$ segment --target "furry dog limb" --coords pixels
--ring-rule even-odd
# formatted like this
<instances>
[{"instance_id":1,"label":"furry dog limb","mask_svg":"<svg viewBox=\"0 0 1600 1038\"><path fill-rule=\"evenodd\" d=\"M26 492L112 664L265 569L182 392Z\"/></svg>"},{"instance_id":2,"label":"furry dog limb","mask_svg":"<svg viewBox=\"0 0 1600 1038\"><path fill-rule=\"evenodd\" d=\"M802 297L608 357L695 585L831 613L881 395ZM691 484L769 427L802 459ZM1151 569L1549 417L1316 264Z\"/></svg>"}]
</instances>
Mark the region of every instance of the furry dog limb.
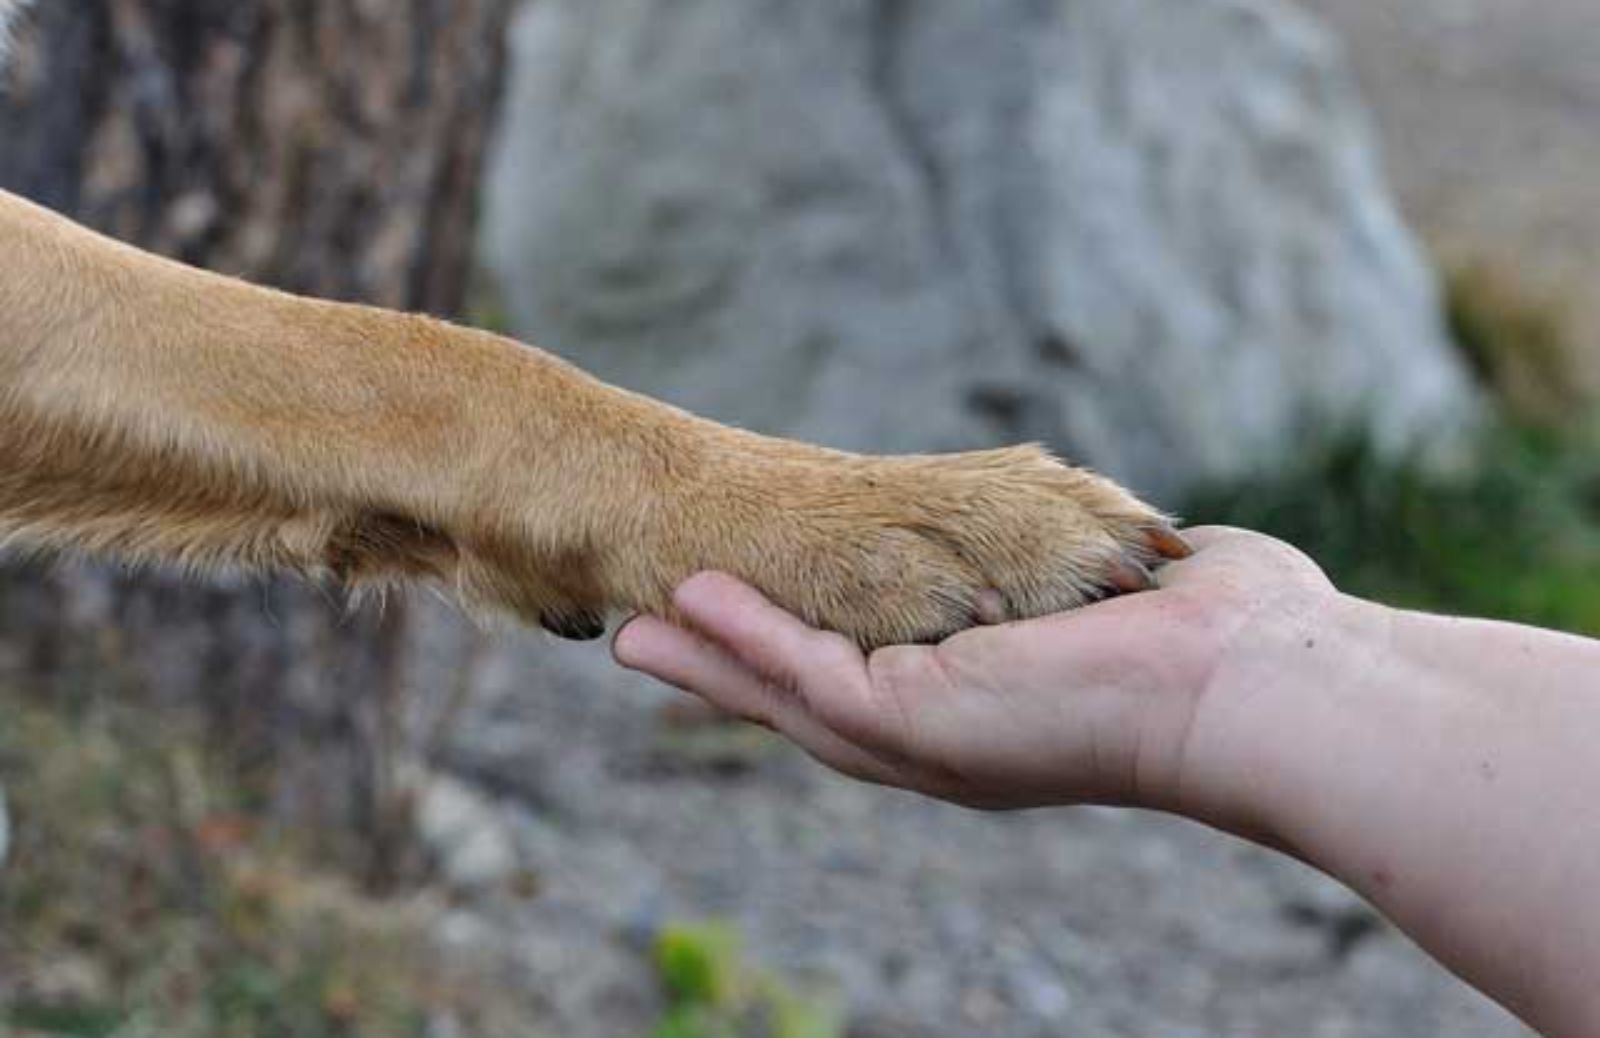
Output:
<instances>
[{"instance_id":1,"label":"furry dog limb","mask_svg":"<svg viewBox=\"0 0 1600 1038\"><path fill-rule=\"evenodd\" d=\"M1109 482L1027 448L940 457L877 458L847 454L730 429L599 382L550 355L497 336L412 315L298 298L180 265L109 240L19 198L0 193L0 541L204 569L222 566L333 575L352 584L418 577L453 586L470 605L507 610L566 637L598 637L611 610L669 611L671 589L688 574L713 567L742 576L811 622L845 633L866 646L935 639L979 621L1051 613L1145 581L1145 565L1184 549L1161 516Z\"/></svg>"},{"instance_id":2,"label":"furry dog limb","mask_svg":"<svg viewBox=\"0 0 1600 1038\"><path fill-rule=\"evenodd\" d=\"M597 637L610 610L667 611L671 588L692 571L718 567L746 578L813 623L839 630L865 645L934 639L980 620L1039 615L1146 582L1145 564L1184 549L1161 516L1110 483L1028 448L944 457L872 458L845 454L725 428L598 382L551 356L495 336L411 315L296 298L172 263L106 239L20 199L0 192L0 542L205 569L224 566L332 575L354 584L423 576L454 587L470 605L503 609L569 637ZM27 0L0 0L0 59L8 33Z\"/></svg>"}]
</instances>

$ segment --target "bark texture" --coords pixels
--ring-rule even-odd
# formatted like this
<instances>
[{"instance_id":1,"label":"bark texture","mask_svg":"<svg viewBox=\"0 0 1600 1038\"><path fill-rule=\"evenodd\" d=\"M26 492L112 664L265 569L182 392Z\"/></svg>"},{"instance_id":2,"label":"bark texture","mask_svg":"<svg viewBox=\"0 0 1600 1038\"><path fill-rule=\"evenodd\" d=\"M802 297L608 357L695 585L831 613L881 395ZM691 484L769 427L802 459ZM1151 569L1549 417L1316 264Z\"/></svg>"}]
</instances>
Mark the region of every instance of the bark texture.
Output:
<instances>
[{"instance_id":1,"label":"bark texture","mask_svg":"<svg viewBox=\"0 0 1600 1038\"><path fill-rule=\"evenodd\" d=\"M39 4L19 26L0 106L0 184L120 238L197 265L303 293L450 315L463 307L480 166L501 82L504 30L512 0L232 0L103 0ZM272 768L291 779L274 787L285 800L310 800L370 814L382 802L383 764L394 721L383 704L398 694L402 655L413 634L405 609L353 612L313 591L285 586L184 587L165 579L59 565L9 569L0 598L0 668L62 693L84 694L102 688L182 702L203 701L219 732L256 764L280 764L286 727L299 745L362 735L355 785L333 781L322 768ZM369 831L384 830L385 819L367 817Z\"/></svg>"}]
</instances>

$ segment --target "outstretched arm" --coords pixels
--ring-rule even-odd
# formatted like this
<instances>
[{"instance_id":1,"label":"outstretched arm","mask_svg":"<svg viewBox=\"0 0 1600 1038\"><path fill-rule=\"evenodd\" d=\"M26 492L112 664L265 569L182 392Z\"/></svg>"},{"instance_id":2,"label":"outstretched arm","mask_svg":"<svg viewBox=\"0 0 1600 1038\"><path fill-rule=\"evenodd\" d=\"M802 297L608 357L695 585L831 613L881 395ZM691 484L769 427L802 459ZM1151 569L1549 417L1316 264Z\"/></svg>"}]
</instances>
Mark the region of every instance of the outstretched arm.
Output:
<instances>
[{"instance_id":1,"label":"outstretched arm","mask_svg":"<svg viewBox=\"0 0 1600 1038\"><path fill-rule=\"evenodd\" d=\"M865 657L843 641L807 628L732 579L700 576L681 587L676 602L693 633L651 618L635 619L616 639L617 659L785 733L825 762L849 774L974 806L997 808L1090 802L1139 806L1183 814L1298 855L1358 889L1444 963L1553 1037L1587 1038L1600 1030L1600 643L1525 628L1395 611L1340 595L1308 560L1284 544L1241 531L1195 531L1198 555L1161 571L1160 590L1106 603L1075 614L967 632L935 648L890 648Z\"/></svg>"}]
</instances>

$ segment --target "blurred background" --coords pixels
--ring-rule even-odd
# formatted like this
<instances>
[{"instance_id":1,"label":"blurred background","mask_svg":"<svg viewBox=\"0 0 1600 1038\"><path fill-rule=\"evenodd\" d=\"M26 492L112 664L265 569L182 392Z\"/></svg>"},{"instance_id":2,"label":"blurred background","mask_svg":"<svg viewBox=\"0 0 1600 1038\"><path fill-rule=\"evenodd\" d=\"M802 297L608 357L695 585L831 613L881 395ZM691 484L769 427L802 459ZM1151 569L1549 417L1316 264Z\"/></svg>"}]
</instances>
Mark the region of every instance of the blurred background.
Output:
<instances>
[{"instance_id":1,"label":"blurred background","mask_svg":"<svg viewBox=\"0 0 1600 1038\"><path fill-rule=\"evenodd\" d=\"M1116 476L1194 521L1249 524L1294 540L1354 592L1409 606L1500 616L1600 635L1600 458L1588 418L1600 387L1600 8L1587 0L810 0L326 0L43 0L30 16L0 96L0 183L146 248L292 290L449 315L540 343L611 379L725 420L849 448L932 451L1035 439ZM78 564L9 560L0 578L0 1035L844 1038L1523 1035L1509 1018L1440 972L1352 895L1292 863L1174 820L1096 809L990 818L844 782L761 733L711 722L587 648L472 626L426 596L359 611L327 590L236 579L200 587Z\"/></svg>"}]
</instances>

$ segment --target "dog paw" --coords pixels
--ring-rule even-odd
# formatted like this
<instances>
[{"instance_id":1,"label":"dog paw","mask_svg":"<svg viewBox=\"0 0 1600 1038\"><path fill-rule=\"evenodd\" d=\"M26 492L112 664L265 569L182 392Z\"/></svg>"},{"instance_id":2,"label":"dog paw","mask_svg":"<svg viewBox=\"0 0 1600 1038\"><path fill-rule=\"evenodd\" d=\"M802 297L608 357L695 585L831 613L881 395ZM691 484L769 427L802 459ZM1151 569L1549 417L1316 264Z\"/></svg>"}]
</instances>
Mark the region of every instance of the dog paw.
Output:
<instances>
[{"instance_id":1,"label":"dog paw","mask_svg":"<svg viewBox=\"0 0 1600 1038\"><path fill-rule=\"evenodd\" d=\"M1167 518L1103 477L1063 465L1038 448L1026 447L948 456L872 458L827 454L770 458L700 492L695 503L700 550L671 576L671 583L700 569L719 569L741 577L808 622L846 635L864 647L937 641L965 628L1063 611L1114 594L1150 588L1152 566L1189 552Z\"/></svg>"}]
</instances>

